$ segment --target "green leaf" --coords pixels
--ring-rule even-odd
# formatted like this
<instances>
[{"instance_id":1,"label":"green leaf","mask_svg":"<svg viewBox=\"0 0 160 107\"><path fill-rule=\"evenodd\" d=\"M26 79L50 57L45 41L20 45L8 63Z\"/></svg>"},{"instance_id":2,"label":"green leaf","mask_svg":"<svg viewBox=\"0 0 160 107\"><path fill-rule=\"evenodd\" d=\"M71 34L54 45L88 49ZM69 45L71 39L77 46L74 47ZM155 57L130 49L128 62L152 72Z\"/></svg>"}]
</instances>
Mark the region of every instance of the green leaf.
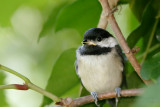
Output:
<instances>
[{"instance_id":1,"label":"green leaf","mask_svg":"<svg viewBox=\"0 0 160 107\"><path fill-rule=\"evenodd\" d=\"M141 21L141 20L143 13L144 10L146 6L151 0L130 0L130 3L129 4L131 9L139 21Z\"/></svg>"},{"instance_id":2,"label":"green leaf","mask_svg":"<svg viewBox=\"0 0 160 107\"><path fill-rule=\"evenodd\" d=\"M62 2L60 3L52 9L52 11L49 16L47 20L44 24L39 36L39 39L44 36L45 36L45 34L49 32L53 27L55 23L56 18L59 12L64 6L68 4L68 2L66 1L64 2Z\"/></svg>"},{"instance_id":3,"label":"green leaf","mask_svg":"<svg viewBox=\"0 0 160 107\"><path fill-rule=\"evenodd\" d=\"M141 72L140 72L143 79L148 80L153 79L157 79L160 75L160 71L159 73L160 69L160 52L151 58L146 60L143 64L141 70Z\"/></svg>"},{"instance_id":4,"label":"green leaf","mask_svg":"<svg viewBox=\"0 0 160 107\"><path fill-rule=\"evenodd\" d=\"M154 30L153 27L156 22L157 15L158 17L160 13L159 14L160 8L160 1L156 0L153 1L151 1L146 7L144 11L144 12L140 26L135 29L128 37L127 40L128 44L132 49L135 46L138 41L142 38L144 39L143 41L144 51L151 35L152 30ZM151 43L153 43L152 45L156 44L157 43L156 36L155 36L153 40L155 41ZM158 29L157 27L156 29Z\"/></svg>"},{"instance_id":5,"label":"green leaf","mask_svg":"<svg viewBox=\"0 0 160 107\"><path fill-rule=\"evenodd\" d=\"M0 90L0 107L7 107L8 106L5 95L4 90ZM0 70L0 85L4 85L4 82L5 76Z\"/></svg>"},{"instance_id":6,"label":"green leaf","mask_svg":"<svg viewBox=\"0 0 160 107\"><path fill-rule=\"evenodd\" d=\"M160 107L160 95L159 97L160 84L155 84L151 86L147 88L146 88L143 94L144 95L142 95L138 98L136 102L132 107Z\"/></svg>"},{"instance_id":7,"label":"green leaf","mask_svg":"<svg viewBox=\"0 0 160 107\"><path fill-rule=\"evenodd\" d=\"M56 32L62 29L67 28L73 28L80 32L80 34L82 34L87 30L90 28L95 27L97 26L99 18L100 18L101 9L100 2L99 4L98 0L78 0L76 1L70 5L69 5L62 9L57 18L56 24L55 26L55 30Z\"/></svg>"},{"instance_id":8,"label":"green leaf","mask_svg":"<svg viewBox=\"0 0 160 107\"><path fill-rule=\"evenodd\" d=\"M50 76L46 89L48 91L55 94L56 95L60 97L61 96L62 96L73 88L75 88L79 83L80 85L80 81L77 75L76 76L75 66L74 68L74 63L76 58L75 49L71 49L64 51L60 56L56 62L53 68L52 73ZM46 97L44 97L42 104L42 106L50 104L52 101L52 100ZM77 93L79 92L74 92ZM77 96L78 98L78 95Z\"/></svg>"}]
</instances>

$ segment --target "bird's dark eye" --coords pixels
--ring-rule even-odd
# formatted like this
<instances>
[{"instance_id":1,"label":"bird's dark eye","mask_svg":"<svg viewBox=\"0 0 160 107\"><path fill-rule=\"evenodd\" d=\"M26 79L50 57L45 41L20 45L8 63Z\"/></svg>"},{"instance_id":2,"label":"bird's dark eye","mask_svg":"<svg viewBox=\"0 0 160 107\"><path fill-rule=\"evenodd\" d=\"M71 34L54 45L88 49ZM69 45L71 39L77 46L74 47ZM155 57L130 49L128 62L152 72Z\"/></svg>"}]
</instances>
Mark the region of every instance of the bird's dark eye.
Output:
<instances>
[{"instance_id":1,"label":"bird's dark eye","mask_svg":"<svg viewBox=\"0 0 160 107\"><path fill-rule=\"evenodd\" d=\"M100 41L103 39L101 37L97 37L97 41L101 42Z\"/></svg>"}]
</instances>

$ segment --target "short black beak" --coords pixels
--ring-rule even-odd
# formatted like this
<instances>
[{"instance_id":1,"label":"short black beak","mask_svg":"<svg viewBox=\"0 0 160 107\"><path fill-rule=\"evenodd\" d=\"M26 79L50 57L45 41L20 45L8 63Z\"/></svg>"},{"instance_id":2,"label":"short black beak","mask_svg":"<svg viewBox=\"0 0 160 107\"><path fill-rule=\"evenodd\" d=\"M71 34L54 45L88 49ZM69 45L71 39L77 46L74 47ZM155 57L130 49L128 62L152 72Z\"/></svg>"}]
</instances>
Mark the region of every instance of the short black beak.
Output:
<instances>
[{"instance_id":1,"label":"short black beak","mask_svg":"<svg viewBox=\"0 0 160 107\"><path fill-rule=\"evenodd\" d=\"M85 44L89 45L96 46L97 44L91 41L83 40L82 42L83 46Z\"/></svg>"},{"instance_id":2,"label":"short black beak","mask_svg":"<svg viewBox=\"0 0 160 107\"><path fill-rule=\"evenodd\" d=\"M87 44L87 40L86 39L82 41L82 44Z\"/></svg>"}]
</instances>

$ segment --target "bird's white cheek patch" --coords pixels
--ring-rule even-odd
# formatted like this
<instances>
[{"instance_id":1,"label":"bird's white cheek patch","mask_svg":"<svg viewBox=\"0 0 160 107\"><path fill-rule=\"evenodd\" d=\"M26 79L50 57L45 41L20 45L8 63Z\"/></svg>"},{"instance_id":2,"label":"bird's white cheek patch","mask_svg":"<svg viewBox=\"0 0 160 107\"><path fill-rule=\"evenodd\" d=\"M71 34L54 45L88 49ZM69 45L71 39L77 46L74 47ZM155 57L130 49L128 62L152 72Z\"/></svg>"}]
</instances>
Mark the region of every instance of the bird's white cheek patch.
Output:
<instances>
[{"instance_id":1,"label":"bird's white cheek patch","mask_svg":"<svg viewBox=\"0 0 160 107\"><path fill-rule=\"evenodd\" d=\"M115 38L113 37L108 37L110 38L106 38L106 39L102 41L97 43L99 46L104 47L110 47L110 48L114 47L116 47L114 46L118 44Z\"/></svg>"},{"instance_id":2,"label":"bird's white cheek patch","mask_svg":"<svg viewBox=\"0 0 160 107\"><path fill-rule=\"evenodd\" d=\"M115 38L111 37L109 38L108 39L108 43L110 44L109 47L116 47L114 46L118 44Z\"/></svg>"}]
</instances>

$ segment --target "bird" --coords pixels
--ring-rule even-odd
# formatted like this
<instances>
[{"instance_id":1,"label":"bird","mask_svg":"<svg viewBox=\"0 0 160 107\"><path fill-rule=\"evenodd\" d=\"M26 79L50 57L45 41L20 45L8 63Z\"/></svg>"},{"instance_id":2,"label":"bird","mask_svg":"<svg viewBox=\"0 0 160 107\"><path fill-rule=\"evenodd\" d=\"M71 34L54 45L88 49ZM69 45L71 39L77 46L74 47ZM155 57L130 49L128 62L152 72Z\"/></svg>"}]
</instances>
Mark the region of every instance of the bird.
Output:
<instances>
[{"instance_id":1,"label":"bird","mask_svg":"<svg viewBox=\"0 0 160 107\"><path fill-rule=\"evenodd\" d=\"M96 102L98 101L97 94L101 93L105 93L110 92L115 90L118 95L119 98L120 96L121 86L123 81L125 81L124 65L124 61L122 51L118 43L115 38L109 32L104 29L100 28L91 28L84 33L82 44L76 51L76 57L75 66L76 72L80 79L83 86L90 92L94 99L97 106L99 106L100 105ZM111 106L115 106L115 104L113 105ZM118 102L118 100L115 101ZM117 107L117 102L116 105Z\"/></svg>"}]
</instances>

